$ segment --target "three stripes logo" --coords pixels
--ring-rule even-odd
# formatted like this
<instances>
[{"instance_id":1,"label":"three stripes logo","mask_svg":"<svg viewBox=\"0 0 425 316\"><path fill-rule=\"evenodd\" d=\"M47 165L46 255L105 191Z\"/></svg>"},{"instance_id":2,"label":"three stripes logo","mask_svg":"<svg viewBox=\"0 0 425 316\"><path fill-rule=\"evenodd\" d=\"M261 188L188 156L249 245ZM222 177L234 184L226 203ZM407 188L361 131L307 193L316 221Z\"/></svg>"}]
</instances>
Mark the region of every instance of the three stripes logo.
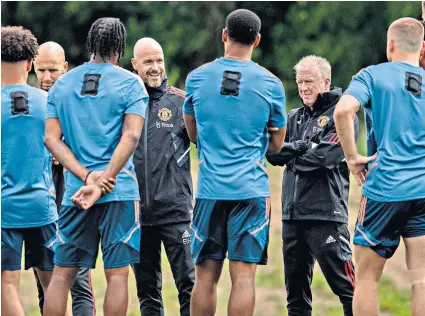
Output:
<instances>
[{"instance_id":1,"label":"three stripes logo","mask_svg":"<svg viewBox=\"0 0 425 316\"><path fill-rule=\"evenodd\" d=\"M188 231L189 230L185 230L183 234L182 233L182 238L183 244L190 244L190 239L191 241L190 234Z\"/></svg>"}]
</instances>

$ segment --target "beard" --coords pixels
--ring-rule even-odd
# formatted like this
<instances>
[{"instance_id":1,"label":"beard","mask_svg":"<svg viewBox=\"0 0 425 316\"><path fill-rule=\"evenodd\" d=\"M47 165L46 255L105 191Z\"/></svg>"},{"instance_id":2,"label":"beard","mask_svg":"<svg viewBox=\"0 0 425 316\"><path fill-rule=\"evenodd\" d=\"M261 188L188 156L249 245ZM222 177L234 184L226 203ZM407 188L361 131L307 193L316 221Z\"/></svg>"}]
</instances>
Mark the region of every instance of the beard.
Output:
<instances>
[{"instance_id":1,"label":"beard","mask_svg":"<svg viewBox=\"0 0 425 316\"><path fill-rule=\"evenodd\" d=\"M166 76L165 72L163 72L161 76L157 79L153 79L148 76L150 75L147 75L144 81L146 85L152 88L156 88L160 87L163 81L165 80Z\"/></svg>"}]
</instances>

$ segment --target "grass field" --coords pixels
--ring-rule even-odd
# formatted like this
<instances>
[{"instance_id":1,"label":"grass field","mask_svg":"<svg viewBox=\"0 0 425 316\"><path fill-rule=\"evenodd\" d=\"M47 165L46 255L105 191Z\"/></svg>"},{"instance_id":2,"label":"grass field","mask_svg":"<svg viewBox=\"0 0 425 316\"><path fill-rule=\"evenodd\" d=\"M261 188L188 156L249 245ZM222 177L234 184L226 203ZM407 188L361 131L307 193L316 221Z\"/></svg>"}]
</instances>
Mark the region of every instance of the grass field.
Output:
<instances>
[{"instance_id":1,"label":"grass field","mask_svg":"<svg viewBox=\"0 0 425 316\"><path fill-rule=\"evenodd\" d=\"M280 201L282 172L282 168L273 167L269 166L272 195L272 216L269 251L269 262L267 266L258 266L256 278L256 306L254 316L268 316L287 315L286 308L286 298L283 269L281 231L281 205ZM410 290L404 282L403 248L400 248L400 254L390 261L384 272L384 278L380 285L381 315L406 316L410 315ZM332 316L343 315L341 306L337 297L332 293L321 272L320 268L316 266L313 282L313 316ZM162 258L163 266L163 295L166 315L179 315L179 309L177 294L169 265L164 254ZM34 278L31 271L24 271L21 280L20 294L27 316L39 315L37 303L37 296ZM92 271L93 283L96 300L97 315L103 315L102 307L106 283L103 272L101 258L99 258L96 269ZM219 284L217 316L226 315L227 301L230 290L230 281L227 261ZM358 188L353 185L350 194L350 232L352 232L360 199ZM138 303L134 278L131 273L129 290L130 294L128 315L139 315ZM196 163L192 162L193 176L196 183Z\"/></svg>"}]
</instances>

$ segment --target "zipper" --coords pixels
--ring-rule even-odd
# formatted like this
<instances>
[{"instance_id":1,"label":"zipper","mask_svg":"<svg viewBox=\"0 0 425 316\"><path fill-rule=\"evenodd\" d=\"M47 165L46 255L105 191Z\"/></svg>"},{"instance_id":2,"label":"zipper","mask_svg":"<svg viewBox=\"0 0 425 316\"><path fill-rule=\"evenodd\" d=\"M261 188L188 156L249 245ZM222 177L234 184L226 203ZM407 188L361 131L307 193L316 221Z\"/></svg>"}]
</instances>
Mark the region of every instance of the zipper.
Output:
<instances>
[{"instance_id":1,"label":"zipper","mask_svg":"<svg viewBox=\"0 0 425 316\"><path fill-rule=\"evenodd\" d=\"M149 104L148 106L145 117L144 126L144 154L145 160L144 158L145 168L145 207L146 217L148 220L149 216L149 206L150 202L149 200L148 175L148 155L147 151L148 135L148 122L150 109Z\"/></svg>"},{"instance_id":2,"label":"zipper","mask_svg":"<svg viewBox=\"0 0 425 316\"><path fill-rule=\"evenodd\" d=\"M299 177L298 173L296 173L295 182L294 181L294 186L293 203L295 208L295 204L297 195L297 188L298 188L297 184ZM303 134L302 139L303 140L305 140L305 137L311 121L314 116L314 113L311 114L313 115L309 115L309 118L307 122L306 127Z\"/></svg>"}]
</instances>

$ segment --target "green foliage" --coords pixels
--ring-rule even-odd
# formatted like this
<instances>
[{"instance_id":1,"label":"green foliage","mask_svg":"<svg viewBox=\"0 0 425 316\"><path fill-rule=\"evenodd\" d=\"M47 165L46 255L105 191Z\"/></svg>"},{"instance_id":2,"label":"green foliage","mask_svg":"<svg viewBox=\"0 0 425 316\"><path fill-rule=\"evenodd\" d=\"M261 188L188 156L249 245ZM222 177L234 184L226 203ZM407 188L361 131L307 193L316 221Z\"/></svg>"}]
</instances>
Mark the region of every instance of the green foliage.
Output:
<instances>
[{"instance_id":1,"label":"green foliage","mask_svg":"<svg viewBox=\"0 0 425 316\"><path fill-rule=\"evenodd\" d=\"M86 37L91 24L98 18L106 16L119 17L126 25L128 32L128 42L125 55L121 63L126 69L131 69L132 48L137 40L146 36L153 37L162 44L166 58L167 70L171 83L183 88L186 76L191 70L223 54L221 35L227 14L237 8L247 8L257 13L262 20L262 40L258 49L254 51L254 60L272 71L285 83L290 107L299 106L294 77L293 67L299 59L308 54L320 55L328 59L333 67L333 84L345 89L353 75L360 69L371 64L385 61L385 52L386 30L391 21L404 16L419 17L421 12L420 2L140 2L20 2L2 1L2 25L22 25L32 30L41 43L52 40L64 46L71 67L80 64L88 58L85 48Z\"/></svg>"}]
</instances>

